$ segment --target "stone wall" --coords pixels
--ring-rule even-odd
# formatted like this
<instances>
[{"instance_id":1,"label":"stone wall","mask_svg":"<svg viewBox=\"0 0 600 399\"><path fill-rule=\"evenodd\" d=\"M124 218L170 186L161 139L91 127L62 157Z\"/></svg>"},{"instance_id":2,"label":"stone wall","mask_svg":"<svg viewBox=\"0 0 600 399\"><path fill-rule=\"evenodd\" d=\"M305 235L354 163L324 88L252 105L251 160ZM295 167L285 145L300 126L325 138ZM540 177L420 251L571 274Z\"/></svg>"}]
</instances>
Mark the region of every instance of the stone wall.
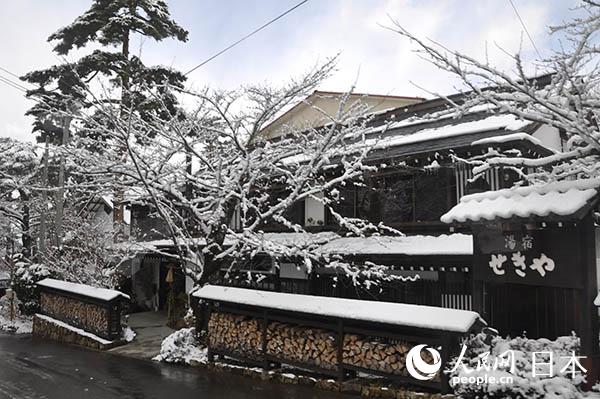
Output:
<instances>
[{"instance_id":1,"label":"stone wall","mask_svg":"<svg viewBox=\"0 0 600 399\"><path fill-rule=\"evenodd\" d=\"M43 313L72 325L105 337L108 336L109 326L109 312L107 308L75 299L46 292L41 292L41 309Z\"/></svg>"},{"instance_id":2,"label":"stone wall","mask_svg":"<svg viewBox=\"0 0 600 399\"><path fill-rule=\"evenodd\" d=\"M53 340L65 343L77 345L100 350L106 350L118 345L122 344L122 342L118 341L104 343L85 335L80 334L73 330L47 320L35 315L33 321L33 336L37 338L41 338Z\"/></svg>"}]
</instances>

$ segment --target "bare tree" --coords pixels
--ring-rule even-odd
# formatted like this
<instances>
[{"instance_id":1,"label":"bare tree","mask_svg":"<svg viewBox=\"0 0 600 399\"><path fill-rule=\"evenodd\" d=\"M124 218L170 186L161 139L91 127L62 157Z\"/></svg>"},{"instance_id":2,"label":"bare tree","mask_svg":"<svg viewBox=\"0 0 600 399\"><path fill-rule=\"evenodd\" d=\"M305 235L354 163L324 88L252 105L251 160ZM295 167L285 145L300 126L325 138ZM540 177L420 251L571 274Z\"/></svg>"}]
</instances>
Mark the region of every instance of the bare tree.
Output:
<instances>
[{"instance_id":1,"label":"bare tree","mask_svg":"<svg viewBox=\"0 0 600 399\"><path fill-rule=\"evenodd\" d=\"M598 31L600 27L600 4L591 0L584 0L577 9L579 16L559 26L550 27L550 34L561 37L561 46L548 57L535 62L535 69L545 73L537 77L528 76L528 65L519 54L513 55L514 69L506 72L485 61L448 49L440 44L417 37L405 29L396 21L391 29L417 44L419 54L438 68L459 77L470 90L464 103L458 104L448 100L455 107L448 111L459 115L475 107L486 105L491 106L491 111L510 113L528 121L537 122L558 128L566 140L565 147L562 152L536 159L532 159L510 153L491 153L482 159L468 161L474 166L474 172L477 176L490 168L501 166L511 168L519 174L524 182L539 183L558 181L575 177L584 178L598 177L600 169L598 158L600 147L600 135L598 123L600 98L599 87L600 77Z\"/></svg>"},{"instance_id":2,"label":"bare tree","mask_svg":"<svg viewBox=\"0 0 600 399\"><path fill-rule=\"evenodd\" d=\"M335 212L333 205L339 200L338 187L377 168L364 162L367 154L378 140L365 140L368 109L359 102L351 103L349 95L344 96L335 116L319 110L327 121L322 128L288 126L278 138L269 140L261 135L261 129L289 106L307 96L334 69L335 59L280 88L265 85L244 87L235 91L213 91L187 92L183 94L195 102L194 106L174 114L168 119L142 120L134 111L123 117L98 103L99 109L111 123L105 126L86 119L81 127L95 130L93 134L80 134L71 146L72 154L88 176L119 175L123 184L134 188L138 200L150 205L165 226L165 235L172 241L190 276L199 284L207 282L218 270L242 264L257 253L264 252L279 260L292 259L303 262L310 271L315 263L339 269L358 280L376 276L387 278L384 267L347 264L342 259L318 252L318 246L331 239L336 234L308 234L301 223L296 223L288 212L295 204L310 199L323 204L343 231L355 235L366 235L385 228L362 220L346 218ZM264 233L265 226L274 223L298 234L288 236L288 241ZM126 147L130 163L120 164L114 148ZM102 151L87 151L98 146L93 137L109 138L110 145L104 145ZM237 227L231 224L237 216Z\"/></svg>"}]
</instances>

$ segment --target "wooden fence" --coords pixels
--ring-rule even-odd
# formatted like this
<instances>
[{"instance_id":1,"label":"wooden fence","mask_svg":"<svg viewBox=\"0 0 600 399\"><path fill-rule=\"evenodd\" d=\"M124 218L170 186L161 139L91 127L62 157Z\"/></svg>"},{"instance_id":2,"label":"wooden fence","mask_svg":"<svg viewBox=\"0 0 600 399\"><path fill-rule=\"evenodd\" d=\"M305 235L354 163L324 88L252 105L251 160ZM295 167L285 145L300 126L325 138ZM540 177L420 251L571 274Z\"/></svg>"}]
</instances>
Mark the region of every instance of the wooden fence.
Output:
<instances>
[{"instance_id":1,"label":"wooden fence","mask_svg":"<svg viewBox=\"0 0 600 399\"><path fill-rule=\"evenodd\" d=\"M422 279L415 281L408 281L404 282L399 280L385 281L368 289L361 285L357 286L343 276L334 274L312 274L306 279L281 278L277 273L253 273L249 279L248 274L231 272L226 276L222 274L219 284L236 287L278 292L322 296L354 299L358 299L423 305L465 310L473 310L471 275L468 271L451 272L447 271L439 271L439 279L433 280Z\"/></svg>"}]
</instances>

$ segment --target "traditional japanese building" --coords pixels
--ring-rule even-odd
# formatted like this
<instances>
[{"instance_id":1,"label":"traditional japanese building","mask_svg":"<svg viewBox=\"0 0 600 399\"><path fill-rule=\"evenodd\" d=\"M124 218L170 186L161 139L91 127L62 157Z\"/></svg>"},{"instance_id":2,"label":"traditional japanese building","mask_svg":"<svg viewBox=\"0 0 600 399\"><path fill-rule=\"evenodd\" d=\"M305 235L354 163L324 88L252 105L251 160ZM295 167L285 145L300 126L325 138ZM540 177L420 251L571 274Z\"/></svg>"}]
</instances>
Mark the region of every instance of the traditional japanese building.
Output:
<instances>
[{"instance_id":1,"label":"traditional japanese building","mask_svg":"<svg viewBox=\"0 0 600 399\"><path fill-rule=\"evenodd\" d=\"M470 225L443 223L440 218L456 205L469 192L501 189L512 186L516 178L513 170L493 169L473 183L471 168L456 160L482 156L489 152L515 151L532 158L548 155L561 148L561 136L557 130L488 109L474 109L461 115L439 114L450 106L446 99L433 99L378 112L370 121L367 139L376 139L377 143L366 161L378 166L378 172L364 176L362 184L348 184L339 188L340 200L335 209L341 215L366 219L376 224L381 222L404 233L406 237L374 237L368 238L344 237L345 231L337 225L320 202L309 200L294 204L288 215L294 222L303 226L308 233L293 233L276 224L264 226L265 238L272 240L302 240L312 242L317 250L339 255L352 262L369 262L390 266L391 272L411 279L407 281L385 281L369 286L358 286L326 266L316 267L309 275L302 265L291 260L275 266L274 260L258 253L242 270L223 270L221 283L275 291L431 305L468 310L474 309L473 284L473 268L475 259ZM153 275L144 285L148 297L161 290L163 277L174 261L149 254L134 265L133 277ZM132 231L138 231L139 236L164 251L170 240L160 240L161 222L153 219L147 207L133 205L132 210ZM454 101L460 101L461 95L450 97ZM139 273L146 268L152 269L151 273ZM181 286L189 286L181 276ZM234 217L232 227L240 226ZM278 196L275 188L271 195ZM278 135L269 130L268 135Z\"/></svg>"},{"instance_id":2,"label":"traditional japanese building","mask_svg":"<svg viewBox=\"0 0 600 399\"><path fill-rule=\"evenodd\" d=\"M310 200L296 204L290 212L290 217L314 235L300 239L327 242L318 250L339 255L352 262L361 263L370 262L391 267L391 273L417 279L403 282L397 280L359 287L330 268L321 266L308 275L298 263L282 263L278 269L267 257L254 259L236 280L233 272L224 270L224 283L287 292L432 305L468 310L473 309L473 267L475 259L470 225L450 225L441 221L440 217L449 211L469 192L501 189L512 185L516 178L513 171L500 168L487 172L483 178L471 183L472 169L457 161L494 151L499 152L509 149L533 158L551 154L562 146L559 131L538 124L522 121L511 115L499 114L485 110L475 110L459 116L435 116L449 105L445 100L436 99L402 107L379 114L371 123L369 135L379 140L367 161L378 166L378 172L364 177L360 184L348 184L339 188L340 200L335 209L340 215L365 219L375 224L381 223L406 233L406 237L344 237L345 233L319 202ZM286 232L279 225L265 226L269 239L298 240L298 234ZM248 279L249 272L257 275L253 281ZM339 234L334 240L324 234Z\"/></svg>"},{"instance_id":3,"label":"traditional japanese building","mask_svg":"<svg viewBox=\"0 0 600 399\"><path fill-rule=\"evenodd\" d=\"M596 217L594 210L597 204L600 179L582 179L472 194L463 197L459 203L440 219L458 226L471 225L474 247L472 282L473 309L503 334L518 336L525 332L528 336L554 338L575 333L580 337L584 354L593 355L598 354L598 313L594 300L598 292L597 250L600 235L595 223Z\"/></svg>"}]
</instances>

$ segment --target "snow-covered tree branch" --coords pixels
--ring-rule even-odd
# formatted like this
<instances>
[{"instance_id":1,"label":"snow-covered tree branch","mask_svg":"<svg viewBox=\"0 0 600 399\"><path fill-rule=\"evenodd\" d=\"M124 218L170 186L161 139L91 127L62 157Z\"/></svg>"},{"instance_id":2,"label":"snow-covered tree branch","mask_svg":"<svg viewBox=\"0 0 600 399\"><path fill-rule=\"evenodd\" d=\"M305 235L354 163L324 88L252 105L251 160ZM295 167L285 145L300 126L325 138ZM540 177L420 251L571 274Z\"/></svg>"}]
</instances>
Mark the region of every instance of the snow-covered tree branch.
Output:
<instances>
[{"instance_id":1,"label":"snow-covered tree branch","mask_svg":"<svg viewBox=\"0 0 600 399\"><path fill-rule=\"evenodd\" d=\"M142 119L134 111L123 115L99 103L95 113L104 112L108 126L79 116L81 130L90 129L89 134L82 131L71 145L72 155L81 166L81 173L90 176L117 175L135 201L149 206L157 217L164 222L163 234L172 241L187 268L187 273L199 284L206 282L219 270L238 266L259 252L267 253L277 260L293 259L304 263L309 270L317 263L322 266L331 266L357 277L369 268L365 266L353 266L315 250L332 234L308 235L303 225L293 220L289 211L294 205L306 200L316 201L328 209L342 231L355 235L371 234L383 228L362 220L345 218L334 211L333 206L340 198L337 188L352 180L362 179L363 173L377 169L365 163L365 157L378 140L364 140L369 109L359 102L351 103L349 94L343 98L335 115L327 115L319 109L328 122L322 127L287 128L278 138L268 139L261 135L261 129L289 106L305 98L333 69L336 62L332 60L280 88L265 86L247 86L235 91L213 91L208 89L181 94L193 100L194 106L165 118ZM286 231L297 233L292 240L271 240L265 232L266 227L275 224ZM121 163L115 148L127 148L128 163ZM370 274L384 275L383 268L371 268ZM95 137L107 140L101 151ZM158 95L153 101L160 102Z\"/></svg>"},{"instance_id":2,"label":"snow-covered tree branch","mask_svg":"<svg viewBox=\"0 0 600 399\"><path fill-rule=\"evenodd\" d=\"M598 177L599 171L600 133L598 123L600 94L598 85L600 81L598 33L600 26L600 5L592 1L582 1L577 16L561 25L550 28L551 34L561 39L561 47L544 59L529 63L525 62L519 53L513 56L514 68L510 71L504 71L485 61L448 49L441 44L416 37L395 20L392 30L416 43L419 53L427 60L437 67L459 77L470 91L465 100L458 103L448 99L453 106L448 112L459 115L475 107L488 106L492 112L504 112L513 114L523 119L558 128L565 140L564 152L533 160L511 154L491 153L482 159L468 161L474 166L474 174L480 174L491 168L502 166L519 169L522 179L531 182L548 182L577 177ZM533 70L538 71L532 79Z\"/></svg>"}]
</instances>

